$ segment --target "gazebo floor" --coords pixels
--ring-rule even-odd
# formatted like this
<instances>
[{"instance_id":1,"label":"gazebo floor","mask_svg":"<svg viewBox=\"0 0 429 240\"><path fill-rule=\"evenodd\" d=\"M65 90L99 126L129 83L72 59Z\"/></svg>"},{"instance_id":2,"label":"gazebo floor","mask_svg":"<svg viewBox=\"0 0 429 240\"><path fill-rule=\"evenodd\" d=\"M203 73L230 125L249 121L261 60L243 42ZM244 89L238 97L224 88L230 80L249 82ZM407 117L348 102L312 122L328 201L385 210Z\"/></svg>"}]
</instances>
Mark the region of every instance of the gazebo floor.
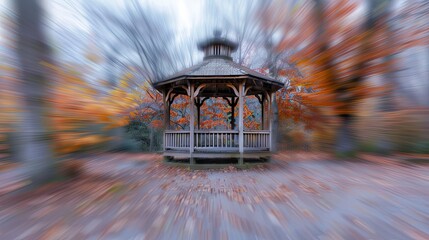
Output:
<instances>
[{"instance_id":1,"label":"gazebo floor","mask_svg":"<svg viewBox=\"0 0 429 240\"><path fill-rule=\"evenodd\" d=\"M173 150L165 151L163 155L166 162L198 164L236 164L240 165L245 163L251 163L255 162L268 161L271 157L272 153L268 151L263 151L254 149L256 150L248 150L243 153L239 153L238 151L224 151L224 152L204 150L204 151L199 150L192 153L187 151L183 151Z\"/></svg>"}]
</instances>

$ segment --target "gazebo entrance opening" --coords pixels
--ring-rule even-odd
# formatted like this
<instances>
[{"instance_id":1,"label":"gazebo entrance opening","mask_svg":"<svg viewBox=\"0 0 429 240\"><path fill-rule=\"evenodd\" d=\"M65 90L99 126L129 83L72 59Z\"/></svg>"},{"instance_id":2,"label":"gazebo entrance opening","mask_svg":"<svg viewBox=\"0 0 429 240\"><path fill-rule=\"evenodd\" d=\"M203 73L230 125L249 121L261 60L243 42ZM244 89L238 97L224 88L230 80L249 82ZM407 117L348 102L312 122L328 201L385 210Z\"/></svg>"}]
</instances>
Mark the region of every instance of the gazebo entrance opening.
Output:
<instances>
[{"instance_id":1,"label":"gazebo entrance opening","mask_svg":"<svg viewBox=\"0 0 429 240\"><path fill-rule=\"evenodd\" d=\"M192 160L196 158L236 158L240 159L239 163L243 163L243 158L266 158L270 156L271 144L271 104L277 90L281 88L284 84L269 77L233 62L230 54L237 49L237 44L224 38L220 38L220 33L216 33L213 38L199 44L198 48L206 53L203 62L186 69L154 85L157 90L163 93L165 113L164 156L169 157L188 158ZM222 98L227 102L231 117L228 123L229 129L222 130L210 129L201 129L201 109L206 100L212 98ZM170 108L175 98L180 95L189 95L189 130L170 130ZM255 96L261 105L262 111L257 115L261 117L261 125L259 130L245 130L244 125L244 109L246 96ZM235 111L239 111L235 119Z\"/></svg>"}]
</instances>

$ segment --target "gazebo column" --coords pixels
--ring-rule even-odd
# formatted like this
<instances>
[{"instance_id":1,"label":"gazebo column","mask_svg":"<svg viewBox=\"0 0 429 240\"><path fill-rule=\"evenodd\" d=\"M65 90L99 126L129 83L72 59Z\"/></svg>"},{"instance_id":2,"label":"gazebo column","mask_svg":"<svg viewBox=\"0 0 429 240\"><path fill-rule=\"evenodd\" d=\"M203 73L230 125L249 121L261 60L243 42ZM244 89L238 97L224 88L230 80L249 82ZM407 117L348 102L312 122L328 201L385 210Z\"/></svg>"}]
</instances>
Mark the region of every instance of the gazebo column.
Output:
<instances>
[{"instance_id":1,"label":"gazebo column","mask_svg":"<svg viewBox=\"0 0 429 240\"><path fill-rule=\"evenodd\" d=\"M272 145L272 95L267 93L267 113L268 119L267 123L269 132L269 148L271 151Z\"/></svg>"},{"instance_id":2,"label":"gazebo column","mask_svg":"<svg viewBox=\"0 0 429 240\"><path fill-rule=\"evenodd\" d=\"M261 130L264 130L264 100L262 100L261 103Z\"/></svg>"},{"instance_id":3,"label":"gazebo column","mask_svg":"<svg viewBox=\"0 0 429 240\"><path fill-rule=\"evenodd\" d=\"M239 125L239 149L240 155L239 164L243 164L244 143L244 98L244 89L245 85L244 82L243 82L239 84L239 92L238 90L239 96L239 119L238 123Z\"/></svg>"},{"instance_id":4,"label":"gazebo column","mask_svg":"<svg viewBox=\"0 0 429 240\"><path fill-rule=\"evenodd\" d=\"M191 161L191 165L193 162L192 154L194 151L194 131L195 115L194 94L194 84L192 83L187 87L189 87L190 103L190 145Z\"/></svg>"}]
</instances>

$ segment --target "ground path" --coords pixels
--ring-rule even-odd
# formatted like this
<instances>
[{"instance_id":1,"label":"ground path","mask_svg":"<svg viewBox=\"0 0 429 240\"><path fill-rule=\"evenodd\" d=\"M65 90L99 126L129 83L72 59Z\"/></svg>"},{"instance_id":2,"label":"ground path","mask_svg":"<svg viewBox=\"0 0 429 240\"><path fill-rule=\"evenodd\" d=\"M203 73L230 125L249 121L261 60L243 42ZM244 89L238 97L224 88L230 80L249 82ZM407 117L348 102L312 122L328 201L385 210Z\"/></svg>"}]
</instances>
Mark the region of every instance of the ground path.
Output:
<instances>
[{"instance_id":1,"label":"ground path","mask_svg":"<svg viewBox=\"0 0 429 240\"><path fill-rule=\"evenodd\" d=\"M398 239L429 239L429 165L408 165L393 162L388 164L370 160L361 162L328 160L330 156L305 154L283 154L276 155L276 160L266 166L243 170L232 168L217 170L194 170L165 166L157 154L106 154L87 159L84 176L74 181L50 184L35 191L18 196L0 198L0 239L201 239Z\"/></svg>"}]
</instances>

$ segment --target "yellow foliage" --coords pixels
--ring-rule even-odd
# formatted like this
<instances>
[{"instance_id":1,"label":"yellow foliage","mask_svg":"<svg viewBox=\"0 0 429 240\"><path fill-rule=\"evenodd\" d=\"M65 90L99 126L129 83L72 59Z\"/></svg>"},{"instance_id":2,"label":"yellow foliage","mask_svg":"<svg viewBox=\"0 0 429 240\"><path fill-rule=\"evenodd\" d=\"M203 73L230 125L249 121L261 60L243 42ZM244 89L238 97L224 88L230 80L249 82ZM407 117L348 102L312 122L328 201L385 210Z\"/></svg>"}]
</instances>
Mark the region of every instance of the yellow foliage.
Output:
<instances>
[{"instance_id":1,"label":"yellow foliage","mask_svg":"<svg viewBox=\"0 0 429 240\"><path fill-rule=\"evenodd\" d=\"M129 80L133 78L133 74L127 73L121 78L119 86L105 93L101 92L84 80L76 73L53 66L49 66L54 71L58 78L58 82L53 89L50 101L53 103L52 109L51 120L55 134L55 147L61 153L67 153L90 147L107 141L110 137L104 136L92 129L88 129L89 126L102 124L101 131L125 125L128 123L128 113L133 111L136 106L135 93L129 90ZM109 87L101 82L100 87Z\"/></svg>"}]
</instances>

